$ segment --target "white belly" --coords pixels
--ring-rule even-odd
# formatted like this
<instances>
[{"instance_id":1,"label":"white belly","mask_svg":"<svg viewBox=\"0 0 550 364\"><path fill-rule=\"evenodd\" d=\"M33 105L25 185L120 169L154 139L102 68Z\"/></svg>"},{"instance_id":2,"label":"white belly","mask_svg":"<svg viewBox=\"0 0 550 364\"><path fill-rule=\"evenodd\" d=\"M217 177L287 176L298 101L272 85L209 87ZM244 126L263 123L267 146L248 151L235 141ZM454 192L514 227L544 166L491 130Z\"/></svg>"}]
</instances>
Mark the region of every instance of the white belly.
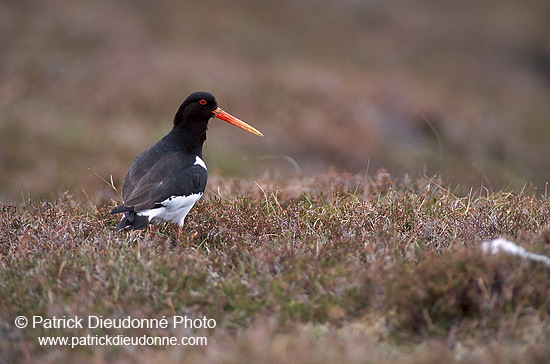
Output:
<instances>
[{"instance_id":1,"label":"white belly","mask_svg":"<svg viewBox=\"0 0 550 364\"><path fill-rule=\"evenodd\" d=\"M204 193L198 193L196 194L192 194L188 196L172 196L161 203L162 207L142 211L137 213L139 215L148 217L150 223L155 224L161 221L167 221L177 223L181 226L183 226L185 217L194 205L201 197Z\"/></svg>"}]
</instances>

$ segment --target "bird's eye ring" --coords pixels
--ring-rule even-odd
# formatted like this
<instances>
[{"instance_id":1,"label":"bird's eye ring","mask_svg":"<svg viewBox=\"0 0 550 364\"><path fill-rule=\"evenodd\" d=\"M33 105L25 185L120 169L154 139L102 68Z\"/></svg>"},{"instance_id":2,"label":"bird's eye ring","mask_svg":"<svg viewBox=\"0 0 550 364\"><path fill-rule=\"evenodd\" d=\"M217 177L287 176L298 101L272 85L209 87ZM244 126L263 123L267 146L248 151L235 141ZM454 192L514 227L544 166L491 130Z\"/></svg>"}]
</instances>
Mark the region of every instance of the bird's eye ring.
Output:
<instances>
[{"instance_id":1,"label":"bird's eye ring","mask_svg":"<svg viewBox=\"0 0 550 364\"><path fill-rule=\"evenodd\" d=\"M199 104L204 105L208 104L206 103L208 102L204 99L201 99L199 102Z\"/></svg>"}]
</instances>

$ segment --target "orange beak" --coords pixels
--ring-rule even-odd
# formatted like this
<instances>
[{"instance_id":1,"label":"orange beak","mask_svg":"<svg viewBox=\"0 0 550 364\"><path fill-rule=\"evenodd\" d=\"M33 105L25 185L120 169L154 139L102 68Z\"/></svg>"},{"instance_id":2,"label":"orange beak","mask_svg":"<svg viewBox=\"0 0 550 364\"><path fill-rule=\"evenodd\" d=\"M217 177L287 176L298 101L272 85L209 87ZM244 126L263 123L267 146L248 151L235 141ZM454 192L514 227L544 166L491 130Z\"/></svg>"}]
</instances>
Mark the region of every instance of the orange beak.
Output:
<instances>
[{"instance_id":1,"label":"orange beak","mask_svg":"<svg viewBox=\"0 0 550 364\"><path fill-rule=\"evenodd\" d=\"M263 134L258 130L237 118L226 112L220 108L218 107L213 111L214 115L214 117L225 121L242 129L257 135L259 136L263 136Z\"/></svg>"}]
</instances>

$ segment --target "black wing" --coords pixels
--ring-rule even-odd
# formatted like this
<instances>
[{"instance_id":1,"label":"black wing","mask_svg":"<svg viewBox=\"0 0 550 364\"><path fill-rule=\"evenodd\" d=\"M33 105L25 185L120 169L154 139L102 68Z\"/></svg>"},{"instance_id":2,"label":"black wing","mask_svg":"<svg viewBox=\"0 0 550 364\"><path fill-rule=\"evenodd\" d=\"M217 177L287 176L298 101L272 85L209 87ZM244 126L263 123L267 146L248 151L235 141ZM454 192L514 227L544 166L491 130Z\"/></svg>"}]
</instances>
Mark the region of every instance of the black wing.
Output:
<instances>
[{"instance_id":1,"label":"black wing","mask_svg":"<svg viewBox=\"0 0 550 364\"><path fill-rule=\"evenodd\" d=\"M176 151L158 158L154 150L148 150L136 158L126 178L123 193L124 203L111 212L115 213L133 211L141 211L152 208L172 196L185 196L204 191L206 186L207 170L201 166L195 164L196 157Z\"/></svg>"}]
</instances>

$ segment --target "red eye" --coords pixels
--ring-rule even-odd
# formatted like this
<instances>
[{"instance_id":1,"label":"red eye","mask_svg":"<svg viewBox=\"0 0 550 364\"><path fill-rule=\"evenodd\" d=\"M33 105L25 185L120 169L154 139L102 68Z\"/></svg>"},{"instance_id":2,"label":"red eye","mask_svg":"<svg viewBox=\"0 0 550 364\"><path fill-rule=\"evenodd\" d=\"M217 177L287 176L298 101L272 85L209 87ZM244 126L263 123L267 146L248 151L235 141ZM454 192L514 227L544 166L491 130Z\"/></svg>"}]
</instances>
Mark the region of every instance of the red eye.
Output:
<instances>
[{"instance_id":1,"label":"red eye","mask_svg":"<svg viewBox=\"0 0 550 364\"><path fill-rule=\"evenodd\" d=\"M208 102L204 99L202 99L198 102L202 105L206 105L207 103Z\"/></svg>"}]
</instances>

